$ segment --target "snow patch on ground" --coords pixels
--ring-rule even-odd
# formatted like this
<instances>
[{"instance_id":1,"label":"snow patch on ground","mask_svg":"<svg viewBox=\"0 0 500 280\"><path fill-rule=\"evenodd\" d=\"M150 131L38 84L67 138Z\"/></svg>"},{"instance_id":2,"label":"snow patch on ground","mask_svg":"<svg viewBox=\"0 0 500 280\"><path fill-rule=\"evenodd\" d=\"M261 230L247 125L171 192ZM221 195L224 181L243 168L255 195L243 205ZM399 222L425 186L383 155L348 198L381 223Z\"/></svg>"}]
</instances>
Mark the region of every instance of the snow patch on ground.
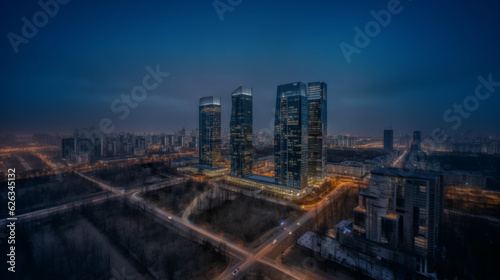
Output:
<instances>
[{"instance_id":1,"label":"snow patch on ground","mask_svg":"<svg viewBox=\"0 0 500 280\"><path fill-rule=\"evenodd\" d=\"M335 262L354 270L358 270L368 276L378 280L394 280L395 278L393 271L380 265L374 264L364 259L362 255L354 254L347 250L341 247L337 241L327 236L321 236L313 232L308 231L297 240L298 244L304 247L320 253L324 257Z\"/></svg>"}]
</instances>

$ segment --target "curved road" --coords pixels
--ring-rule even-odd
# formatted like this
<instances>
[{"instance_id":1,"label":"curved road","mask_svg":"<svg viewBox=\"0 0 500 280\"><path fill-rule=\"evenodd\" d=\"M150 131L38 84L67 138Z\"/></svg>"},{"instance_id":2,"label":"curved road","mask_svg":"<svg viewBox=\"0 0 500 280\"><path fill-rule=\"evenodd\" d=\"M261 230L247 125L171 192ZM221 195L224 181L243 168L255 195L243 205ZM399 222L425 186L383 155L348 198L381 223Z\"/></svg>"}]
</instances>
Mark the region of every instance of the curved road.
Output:
<instances>
[{"instance_id":1,"label":"curved road","mask_svg":"<svg viewBox=\"0 0 500 280\"><path fill-rule=\"evenodd\" d=\"M221 236L206 230L186 219L174 215L156 206L149 204L138 196L144 189L144 187L140 187L126 191L117 189L79 172L74 172L78 175L106 190L111 192L112 195L106 194L95 198L91 198L29 213L17 216L18 219L37 217L89 203L95 203L111 197L126 196L134 203L143 205L146 210L161 219L167 222L172 226L189 234L194 234L202 240L208 241L213 245L221 248L231 255L241 260L219 275L218 279L232 279L237 277L257 262L270 266L284 274L300 280L311 279L290 267L275 262L265 257L276 245L271 244L275 238L279 243L296 231L310 220L327 205L327 201L341 194L347 188L343 187L339 187L321 201L315 205L315 211L310 211L290 223L286 230L273 237L266 240L263 244L251 251ZM188 179L183 178L179 178L164 182L157 183L147 187L147 189L151 190L163 188L181 183ZM239 267L239 271L237 276L233 276L232 272ZM1 219L0 225L6 222L6 219Z\"/></svg>"}]
</instances>

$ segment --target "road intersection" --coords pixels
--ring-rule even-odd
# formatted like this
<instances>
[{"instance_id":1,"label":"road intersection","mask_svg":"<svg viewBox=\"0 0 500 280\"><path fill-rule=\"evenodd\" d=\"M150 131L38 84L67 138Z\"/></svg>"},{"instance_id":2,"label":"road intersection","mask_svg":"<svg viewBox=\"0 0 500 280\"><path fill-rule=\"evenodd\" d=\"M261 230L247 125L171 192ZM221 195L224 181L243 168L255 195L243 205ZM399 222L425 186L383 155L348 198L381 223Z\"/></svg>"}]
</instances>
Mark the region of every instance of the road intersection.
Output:
<instances>
[{"instance_id":1,"label":"road intersection","mask_svg":"<svg viewBox=\"0 0 500 280\"><path fill-rule=\"evenodd\" d=\"M305 280L310 278L295 269L276 262L265 256L278 245L273 244L273 240L277 240L278 244L296 232L300 228L308 223L319 212L327 205L329 199L333 199L344 191L346 187L340 187L336 189L326 197L314 205L315 207L313 211L308 211L298 218L291 222L287 228L276 235L263 242L260 246L252 250L244 247L222 236L218 235L203 228L185 218L179 217L143 200L140 195L143 191L147 191L164 188L176 185L187 181L189 179L183 178L174 178L145 187L138 187L130 190L118 189L84 174L80 172L74 173L97 185L108 193L106 194L40 210L16 216L20 220L41 217L58 212L67 210L87 204L99 203L111 198L123 196L127 197L131 202L141 206L147 211L162 220L175 229L186 233L190 236L196 236L199 240L208 241L214 246L220 248L238 260L221 274L217 279L234 279L241 275L255 264L260 263L269 266L282 273L294 279ZM0 225L6 223L7 219L1 219ZM235 277L232 272L238 269L238 273ZM293 236L296 239L300 236Z\"/></svg>"}]
</instances>

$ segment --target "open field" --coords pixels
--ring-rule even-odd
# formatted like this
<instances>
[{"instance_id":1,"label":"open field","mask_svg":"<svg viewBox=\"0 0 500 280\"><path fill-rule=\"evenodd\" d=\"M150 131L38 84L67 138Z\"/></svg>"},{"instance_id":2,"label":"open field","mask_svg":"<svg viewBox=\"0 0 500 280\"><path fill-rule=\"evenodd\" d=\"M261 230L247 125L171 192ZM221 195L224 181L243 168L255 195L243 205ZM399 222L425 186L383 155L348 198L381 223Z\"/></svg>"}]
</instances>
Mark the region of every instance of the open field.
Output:
<instances>
[{"instance_id":1,"label":"open field","mask_svg":"<svg viewBox=\"0 0 500 280\"><path fill-rule=\"evenodd\" d=\"M0 155L0 165L1 171L6 172L7 169L14 168L16 169L16 173L20 173L28 171L36 170L40 170L50 167L39 158L30 152L12 152L14 153L4 154Z\"/></svg>"},{"instance_id":2,"label":"open field","mask_svg":"<svg viewBox=\"0 0 500 280\"><path fill-rule=\"evenodd\" d=\"M17 227L16 260L16 279L110 279L116 274L122 274L122 268L125 268L124 274L135 276L140 275L131 263L125 259L117 249L87 220L75 211L70 213L62 213L54 215L42 221L35 221L19 223ZM2 274L8 273L3 261L0 275L0 279L14 279ZM3 248L8 246L5 244L1 244ZM2 250L7 252L7 247ZM141 277L134 279L145 279Z\"/></svg>"},{"instance_id":3,"label":"open field","mask_svg":"<svg viewBox=\"0 0 500 280\"><path fill-rule=\"evenodd\" d=\"M168 166L161 164L135 164L120 166L105 167L97 170L87 172L86 174L95 178L113 187L127 190L147 184L155 183L163 180L166 178L164 175L170 176L175 174L176 171Z\"/></svg>"},{"instance_id":4,"label":"open field","mask_svg":"<svg viewBox=\"0 0 500 280\"><path fill-rule=\"evenodd\" d=\"M441 228L440 236L442 237L441 242L445 250L438 250L437 255L447 256L445 260L438 258L436 266L437 274L439 279L495 279L491 276L498 274L497 270L498 262L500 258L500 227L494 226L486 219L479 219L473 216L461 215L457 213L445 214L444 222Z\"/></svg>"},{"instance_id":5,"label":"open field","mask_svg":"<svg viewBox=\"0 0 500 280\"><path fill-rule=\"evenodd\" d=\"M19 153L19 157L20 157L26 161L26 163L30 165L33 170L38 170L48 168L50 167L42 160L37 156L34 154L30 152L21 152L23 153Z\"/></svg>"},{"instance_id":6,"label":"open field","mask_svg":"<svg viewBox=\"0 0 500 280\"><path fill-rule=\"evenodd\" d=\"M88 208L83 210L83 214L96 228L110 239L114 246L120 249L124 256L134 261L138 271L145 275L150 275L162 279L212 279L224 270L228 263L227 257L222 253L217 252L212 246L207 243L202 245L189 240L185 236L170 229L150 215L122 200L111 200L94 209Z\"/></svg>"},{"instance_id":7,"label":"open field","mask_svg":"<svg viewBox=\"0 0 500 280\"><path fill-rule=\"evenodd\" d=\"M99 204L87 205L69 212L57 214L43 220L24 221L17 229L17 240L21 241L16 248L18 273L19 279L169 279L213 279L226 269L230 259L208 243L200 244L190 240L182 233L178 233L139 208L122 199L111 199ZM7 271L3 262L0 279L5 279L3 274ZM6 251L7 243L1 243L2 251Z\"/></svg>"},{"instance_id":8,"label":"open field","mask_svg":"<svg viewBox=\"0 0 500 280\"><path fill-rule=\"evenodd\" d=\"M97 186L83 179L79 176L72 174L66 174L59 176L51 176L39 177L30 179L16 180L15 190L16 194L16 214L21 214L41 209L72 202L86 198L104 194L106 192ZM6 187L0 189L0 195L2 199L2 205L7 205L7 192L9 191ZM0 218L7 218L7 207L0 207Z\"/></svg>"},{"instance_id":9,"label":"open field","mask_svg":"<svg viewBox=\"0 0 500 280\"><path fill-rule=\"evenodd\" d=\"M444 205L445 209L457 210L476 215L487 215L500 218L500 192L490 192L478 189L474 189L452 188L450 187L445 189Z\"/></svg>"},{"instance_id":10,"label":"open field","mask_svg":"<svg viewBox=\"0 0 500 280\"><path fill-rule=\"evenodd\" d=\"M24 172L28 170L24 167L19 159L19 158L12 154L3 154L1 155L0 156L0 171L7 173L7 170L10 169L15 168L18 173Z\"/></svg>"},{"instance_id":11,"label":"open field","mask_svg":"<svg viewBox=\"0 0 500 280\"><path fill-rule=\"evenodd\" d=\"M64 164L65 162L62 158L60 149L53 149L49 150L46 150L41 153L44 154L50 162L56 163L59 164Z\"/></svg>"},{"instance_id":12,"label":"open field","mask_svg":"<svg viewBox=\"0 0 500 280\"><path fill-rule=\"evenodd\" d=\"M278 204L268 201L222 189L221 193L208 202L209 207L197 212L189 217L194 222L241 244L249 244L256 240L263 234L271 229L280 225L281 221L284 221L291 217L295 218L300 215L300 211L288 206ZM236 195L235 199L227 199L227 197Z\"/></svg>"},{"instance_id":13,"label":"open field","mask_svg":"<svg viewBox=\"0 0 500 280\"><path fill-rule=\"evenodd\" d=\"M171 212L175 214L179 214L183 212L186 208L189 203L198 195L209 189L209 185L205 183L196 182L191 180L183 184L176 185L171 187L153 191L147 192L142 195L144 199L151 202L157 206L167 211Z\"/></svg>"}]
</instances>

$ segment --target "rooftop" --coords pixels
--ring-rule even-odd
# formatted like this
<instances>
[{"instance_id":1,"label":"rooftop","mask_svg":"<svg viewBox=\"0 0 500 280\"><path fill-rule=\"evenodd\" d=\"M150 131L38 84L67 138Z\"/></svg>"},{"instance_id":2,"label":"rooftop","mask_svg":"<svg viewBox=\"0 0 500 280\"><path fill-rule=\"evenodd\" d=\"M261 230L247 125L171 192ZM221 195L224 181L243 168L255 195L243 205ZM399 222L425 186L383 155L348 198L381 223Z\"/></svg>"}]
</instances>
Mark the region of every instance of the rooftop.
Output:
<instances>
[{"instance_id":1,"label":"rooftop","mask_svg":"<svg viewBox=\"0 0 500 280\"><path fill-rule=\"evenodd\" d=\"M250 175L246 175L245 178L253 180L262 181L268 183L275 183L275 181L274 177L262 176L263 175L251 174Z\"/></svg>"},{"instance_id":2,"label":"rooftop","mask_svg":"<svg viewBox=\"0 0 500 280\"><path fill-rule=\"evenodd\" d=\"M221 101L220 97L216 97L210 96L208 97L204 97L200 98L200 106L205 106L216 105L220 106L221 105Z\"/></svg>"},{"instance_id":3,"label":"rooftop","mask_svg":"<svg viewBox=\"0 0 500 280\"><path fill-rule=\"evenodd\" d=\"M190 161L199 160L199 158L193 157L182 157L184 158L179 158L172 161L175 162L183 162Z\"/></svg>"},{"instance_id":4,"label":"rooftop","mask_svg":"<svg viewBox=\"0 0 500 280\"><path fill-rule=\"evenodd\" d=\"M187 167L190 168L197 168L201 170L211 170L209 171L220 170L225 169L225 167L212 167L205 165L195 165Z\"/></svg>"},{"instance_id":5,"label":"rooftop","mask_svg":"<svg viewBox=\"0 0 500 280\"><path fill-rule=\"evenodd\" d=\"M285 97L298 96L302 96L307 97L306 94L307 93L306 86L304 83L300 82L296 82L296 83L287 84L278 86L278 96Z\"/></svg>"},{"instance_id":6,"label":"rooftop","mask_svg":"<svg viewBox=\"0 0 500 280\"><path fill-rule=\"evenodd\" d=\"M243 95L252 96L252 88L241 86L240 85L232 94L232 96Z\"/></svg>"}]
</instances>

